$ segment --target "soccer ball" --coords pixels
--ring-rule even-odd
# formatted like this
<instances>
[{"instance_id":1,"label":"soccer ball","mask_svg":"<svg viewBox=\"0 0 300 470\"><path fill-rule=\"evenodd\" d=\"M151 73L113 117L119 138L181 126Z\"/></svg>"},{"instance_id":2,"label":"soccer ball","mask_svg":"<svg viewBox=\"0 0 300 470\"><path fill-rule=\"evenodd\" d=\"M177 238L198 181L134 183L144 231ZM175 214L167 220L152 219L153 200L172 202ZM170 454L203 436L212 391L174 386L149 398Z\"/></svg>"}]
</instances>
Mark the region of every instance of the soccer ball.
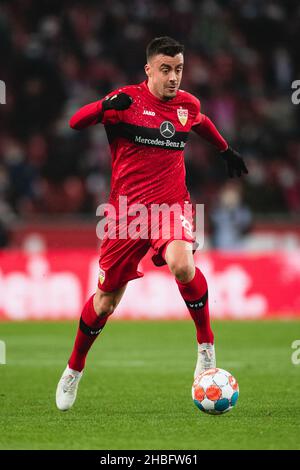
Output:
<instances>
[{"instance_id":1,"label":"soccer ball","mask_svg":"<svg viewBox=\"0 0 300 470\"><path fill-rule=\"evenodd\" d=\"M222 414L232 409L236 404L239 394L239 387L237 381L228 371L218 368L208 369L197 376L194 381L192 388L192 397L195 404L201 411L211 414Z\"/></svg>"}]
</instances>

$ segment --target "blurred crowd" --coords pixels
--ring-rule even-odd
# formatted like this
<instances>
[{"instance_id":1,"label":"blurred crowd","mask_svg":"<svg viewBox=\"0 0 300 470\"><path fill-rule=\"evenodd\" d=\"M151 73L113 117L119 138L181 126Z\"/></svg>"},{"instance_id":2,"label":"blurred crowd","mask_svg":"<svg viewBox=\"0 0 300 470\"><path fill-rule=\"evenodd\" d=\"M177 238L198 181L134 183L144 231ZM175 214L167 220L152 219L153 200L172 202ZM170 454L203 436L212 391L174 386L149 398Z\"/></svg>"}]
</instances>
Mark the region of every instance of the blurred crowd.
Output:
<instances>
[{"instance_id":1,"label":"blurred crowd","mask_svg":"<svg viewBox=\"0 0 300 470\"><path fill-rule=\"evenodd\" d=\"M98 204L107 200L109 192L111 162L105 132L100 124L80 133L70 129L68 123L70 116L82 105L101 98L110 91L123 85L141 82L144 78L145 49L148 42L155 36L168 35L185 44L185 70L181 87L196 95L202 102L202 112L210 117L224 136L245 158L250 172L238 190L243 202L254 213L296 214L300 209L300 107L291 103L291 83L300 77L300 5L298 1L254 0L124 0L71 1L65 0L2 0L0 4L0 79L5 81L7 88L7 103L0 106L0 240L4 225L16 218L39 214L94 214ZM214 211L218 211L219 195L227 180L225 168L216 150L197 136L192 136L186 150L187 184L194 201L204 203Z\"/></svg>"}]
</instances>

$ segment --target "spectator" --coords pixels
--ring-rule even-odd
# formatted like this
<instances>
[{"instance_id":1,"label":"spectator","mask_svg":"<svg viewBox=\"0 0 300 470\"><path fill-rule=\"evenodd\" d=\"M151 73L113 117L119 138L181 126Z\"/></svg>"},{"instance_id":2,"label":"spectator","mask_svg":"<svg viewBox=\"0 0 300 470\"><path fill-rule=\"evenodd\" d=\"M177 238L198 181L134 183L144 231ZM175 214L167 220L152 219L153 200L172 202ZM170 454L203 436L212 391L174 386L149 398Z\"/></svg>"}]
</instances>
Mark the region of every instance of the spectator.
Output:
<instances>
[{"instance_id":1,"label":"spectator","mask_svg":"<svg viewBox=\"0 0 300 470\"><path fill-rule=\"evenodd\" d=\"M252 222L252 214L248 207L242 204L241 197L241 193L238 187L229 183L220 191L218 204L211 211L210 215L212 230L212 243L215 248L223 250L241 250L243 247L244 235L249 232Z\"/></svg>"},{"instance_id":2,"label":"spectator","mask_svg":"<svg viewBox=\"0 0 300 470\"><path fill-rule=\"evenodd\" d=\"M6 202L21 216L31 213L94 213L98 203L107 198L109 189L110 157L106 139L100 125L83 133L72 132L68 127L68 118L80 106L103 96L120 85L142 81L144 77L140 72L145 46L153 36L169 34L186 44L184 80L182 86L200 98L203 112L210 116L230 142L249 160L250 173L246 180L246 200L255 213L273 211L289 214L296 213L300 208L299 157L300 139L299 135L300 107L291 104L290 82L299 77L298 45L300 40L300 14L295 1L292 9L285 1L229 0L171 0L164 3L158 0L103 1L100 6L96 1L77 2L59 1L43 2L11 0L1 2L0 27L1 79L7 83L7 105L0 105L0 162L8 176L9 188L6 192ZM186 161L189 189L194 200L209 204L216 187L226 184L226 174L216 162L214 149L191 138L186 151ZM57 191L50 202L51 191Z\"/></svg>"}]
</instances>

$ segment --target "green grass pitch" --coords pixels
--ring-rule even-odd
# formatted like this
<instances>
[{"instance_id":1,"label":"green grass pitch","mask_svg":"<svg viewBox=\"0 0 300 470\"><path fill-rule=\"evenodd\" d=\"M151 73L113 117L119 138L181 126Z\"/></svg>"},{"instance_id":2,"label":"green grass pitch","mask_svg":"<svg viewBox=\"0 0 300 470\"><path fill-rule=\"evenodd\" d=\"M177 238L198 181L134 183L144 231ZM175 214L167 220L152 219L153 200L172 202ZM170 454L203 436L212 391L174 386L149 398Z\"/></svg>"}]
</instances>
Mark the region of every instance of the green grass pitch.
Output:
<instances>
[{"instance_id":1,"label":"green grass pitch","mask_svg":"<svg viewBox=\"0 0 300 470\"><path fill-rule=\"evenodd\" d=\"M76 322L0 323L0 339L7 343L7 365L0 365L0 423L0 449L9 449L224 449L300 449L300 365L292 365L291 358L293 341L300 338L300 322L279 322L273 321L245 322L215 321L213 325L216 341L217 365L232 372L239 382L240 396L236 407L230 412L221 416L205 415L198 410L191 399L192 376L196 357L195 333L192 321L156 322L137 322L111 321L104 329L90 353L75 405L70 411L63 413L57 410L54 401L56 385L70 352L76 328Z\"/></svg>"}]
</instances>

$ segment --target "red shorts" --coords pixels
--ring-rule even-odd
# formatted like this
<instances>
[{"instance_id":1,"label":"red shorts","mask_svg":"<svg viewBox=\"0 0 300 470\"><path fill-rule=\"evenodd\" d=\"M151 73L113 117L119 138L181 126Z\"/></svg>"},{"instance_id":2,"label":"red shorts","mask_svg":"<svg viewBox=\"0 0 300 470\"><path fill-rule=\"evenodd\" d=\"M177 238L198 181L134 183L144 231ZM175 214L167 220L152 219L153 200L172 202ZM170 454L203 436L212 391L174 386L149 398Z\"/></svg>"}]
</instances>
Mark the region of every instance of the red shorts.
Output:
<instances>
[{"instance_id":1,"label":"red shorts","mask_svg":"<svg viewBox=\"0 0 300 470\"><path fill-rule=\"evenodd\" d=\"M147 216L147 224L140 228L140 234L137 238L127 237L120 238L119 234L120 228L120 220L118 219L115 224L116 230L114 239L106 234L103 238L100 246L99 273L98 287L103 291L110 292L117 290L131 280L143 277L144 274L137 269L141 260L146 254L151 247L155 252L151 259L156 266L161 266L166 264L164 256L167 247L170 242L174 240L184 240L194 244L195 240L193 235L195 211L189 200L180 203L181 213L171 213L168 225L162 216L155 220L149 208ZM127 228L136 217L127 216ZM187 201L190 205L189 210L183 212L184 205Z\"/></svg>"}]
</instances>

